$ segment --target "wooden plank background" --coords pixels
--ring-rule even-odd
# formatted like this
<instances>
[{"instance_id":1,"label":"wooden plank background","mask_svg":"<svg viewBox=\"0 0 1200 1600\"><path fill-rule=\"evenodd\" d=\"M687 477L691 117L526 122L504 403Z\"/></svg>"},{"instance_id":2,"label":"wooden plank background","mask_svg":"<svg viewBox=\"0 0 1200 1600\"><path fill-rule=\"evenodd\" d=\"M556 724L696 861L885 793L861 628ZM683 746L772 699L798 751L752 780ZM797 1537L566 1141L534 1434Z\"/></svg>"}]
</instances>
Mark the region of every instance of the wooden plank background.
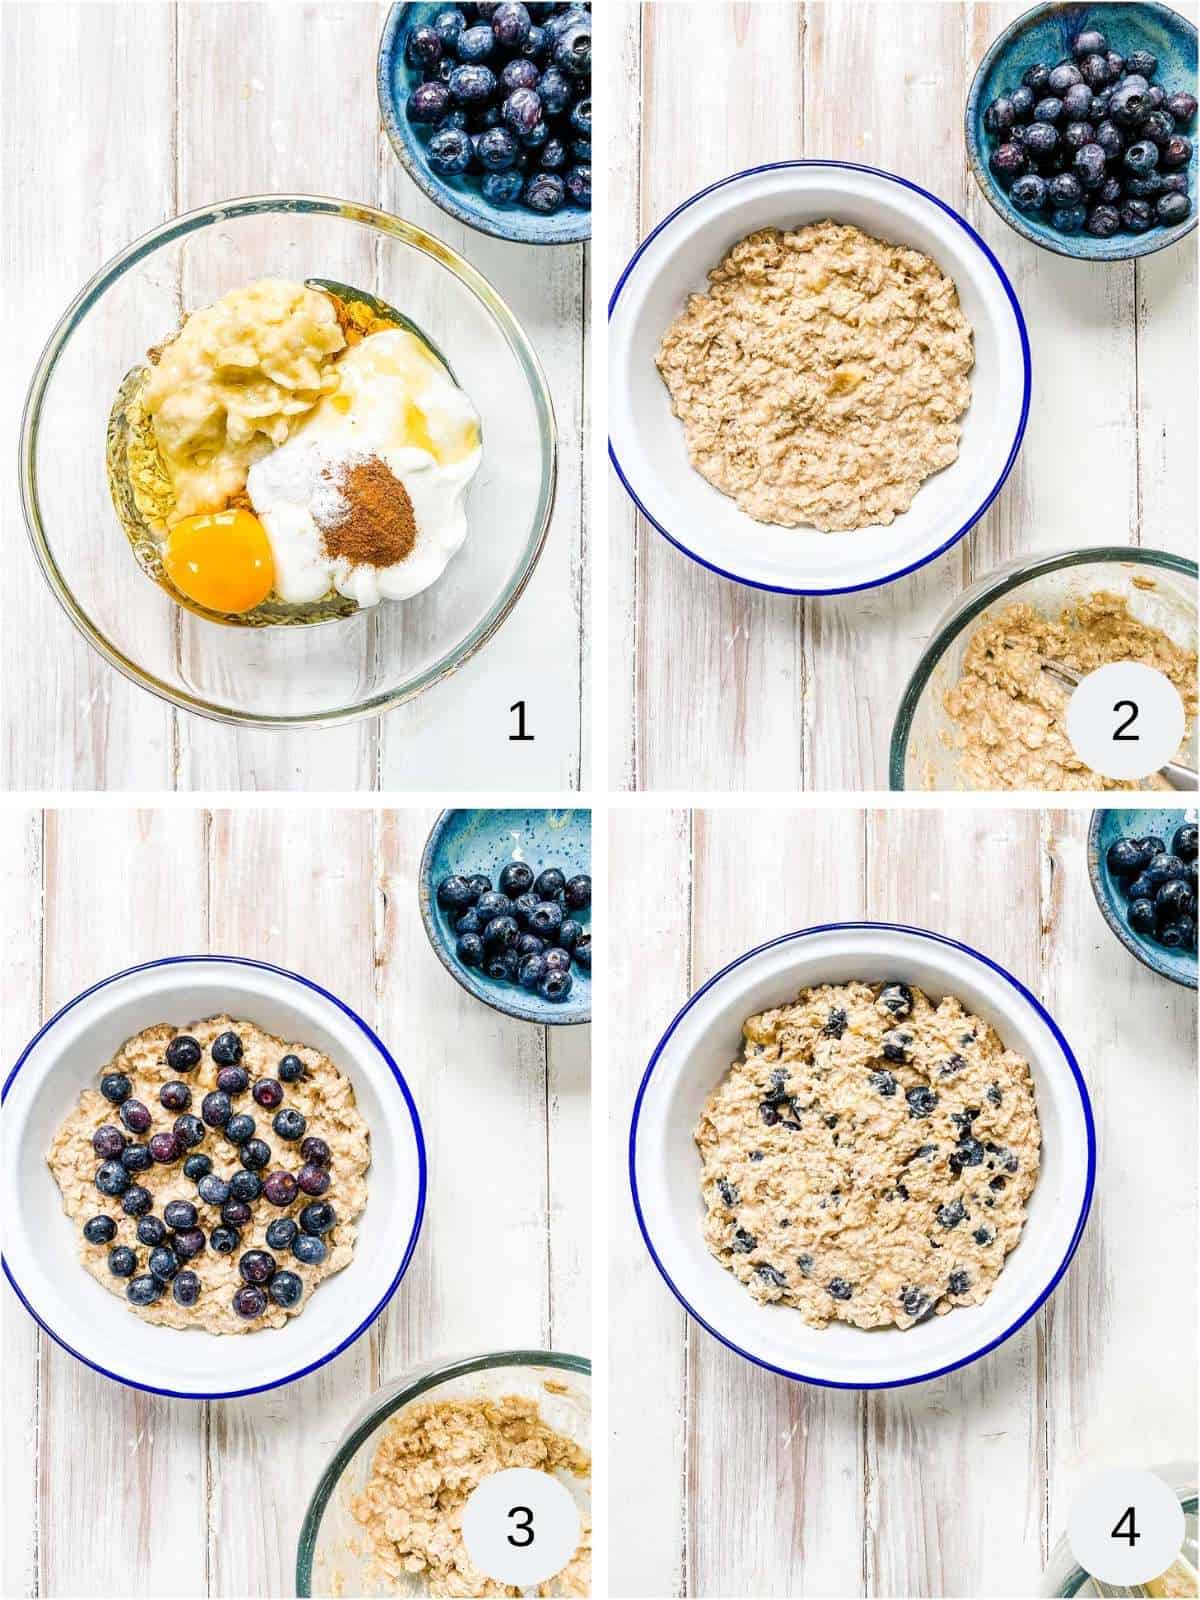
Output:
<instances>
[{"instance_id":1,"label":"wooden plank background","mask_svg":"<svg viewBox=\"0 0 1200 1600\"><path fill-rule=\"evenodd\" d=\"M19 790L304 790L580 787L591 741L584 695L586 504L582 491L587 290L585 247L533 250L490 238L456 222L427 200L402 169L381 129L375 85L376 50L388 6L380 0L256 3L62 4L5 4L0 92L4 131L1 185L11 202L0 248L10 332L0 415L6 445L0 463L9 625L0 642L0 674L24 705L55 707L55 715L9 716L0 748L0 783ZM168 707L129 683L92 652L55 603L28 548L15 488L16 439L26 377L58 316L86 279L114 252L170 215L237 194L304 191L374 203L425 228L465 255L497 287L524 326L546 370L560 426L559 496L548 542L526 594L486 649L443 684L381 719L316 733L234 730ZM524 697L533 743L511 743L509 705Z\"/></svg>"},{"instance_id":2,"label":"wooden plank background","mask_svg":"<svg viewBox=\"0 0 1200 1600\"><path fill-rule=\"evenodd\" d=\"M1195 997L1127 958L1102 921L1086 882L1086 812L983 809L876 811L653 810L617 807L610 818L610 911L613 927L638 926L637 941L612 941L611 1096L611 1325L611 1592L617 1595L995 1596L1036 1594L1048 1551L1064 1530L1074 1485L1082 1472L1101 1465L1148 1466L1195 1458ZM1070 1039L1090 1088L1098 1123L1099 1169L1091 1221L1071 1269L1045 1309L995 1353L963 1371L911 1389L855 1394L793 1384L736 1357L686 1318L646 1254L629 1201L625 1153L633 1096L654 1044L687 995L744 949L799 926L858 917L905 920L953 935L992 955L1041 997Z\"/></svg>"},{"instance_id":3,"label":"wooden plank background","mask_svg":"<svg viewBox=\"0 0 1200 1600\"><path fill-rule=\"evenodd\" d=\"M417 1101L427 1143L430 1175L426 1218L414 1261L386 1313L341 1358L286 1390L211 1405L163 1400L102 1379L41 1335L6 1284L3 1297L5 1596L218 1596L291 1594L298 1531L311 1489L352 1416L375 1387L421 1361L523 1344L586 1353L590 1345L589 1029L529 1027L477 1004L448 977L429 948L417 909L416 874L432 811L109 810L6 811L0 819L0 888L5 906L6 1042L13 1055L44 1017L98 978L125 965L185 948L256 956L314 977L340 995L391 1043Z\"/></svg>"},{"instance_id":4,"label":"wooden plank background","mask_svg":"<svg viewBox=\"0 0 1200 1600\"><path fill-rule=\"evenodd\" d=\"M1027 245L994 214L965 165L961 111L976 65L1002 26L1026 9L1025 0L989 4L848 0L809 4L705 0L701 27L696 5L657 2L615 5L614 146L611 159L609 283L614 283L637 243L675 206L709 182L756 163L802 156L856 160L903 174L942 197L982 234L1010 275L1031 331L1034 395L1022 452L1000 498L967 539L908 579L859 595L804 601L756 591L715 577L679 553L639 517L610 473L610 765L614 787L685 790L887 789L886 752L899 693L943 611L970 582L1018 554L1089 544L1143 544L1195 556L1196 385L1181 378L1197 332L1196 240L1138 262L1097 269ZM1072 440L1100 446L1103 492L1085 487Z\"/></svg>"}]
</instances>

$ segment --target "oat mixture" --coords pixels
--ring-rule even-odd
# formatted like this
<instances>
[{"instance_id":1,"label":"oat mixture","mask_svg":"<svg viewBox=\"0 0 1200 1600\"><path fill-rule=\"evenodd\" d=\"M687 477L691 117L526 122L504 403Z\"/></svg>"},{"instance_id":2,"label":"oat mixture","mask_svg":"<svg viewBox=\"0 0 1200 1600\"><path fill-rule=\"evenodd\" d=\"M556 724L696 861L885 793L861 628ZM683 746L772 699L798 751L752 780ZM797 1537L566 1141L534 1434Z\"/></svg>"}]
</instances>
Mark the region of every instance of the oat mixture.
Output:
<instances>
[{"instance_id":1,"label":"oat mixture","mask_svg":"<svg viewBox=\"0 0 1200 1600\"><path fill-rule=\"evenodd\" d=\"M87 1089L55 1135L46 1158L62 1195L63 1208L75 1227L81 1266L109 1291L124 1298L130 1279L114 1276L107 1265L111 1249L126 1246L137 1256L136 1274L147 1274L150 1248L137 1237L138 1217L125 1214L121 1199L101 1192L94 1181L102 1161L92 1144L98 1128L117 1128L131 1145L147 1146L155 1134L171 1131L179 1113L164 1108L159 1097L163 1084L183 1082L192 1094L185 1114L199 1117L203 1098L215 1089L219 1067L210 1054L213 1041L230 1030L240 1037L249 1085L278 1077L281 1060L289 1054L303 1062L304 1077L284 1084L281 1108L297 1110L306 1121L305 1136L316 1136L328 1144L330 1183L320 1199L333 1205L338 1221L322 1238L328 1253L318 1265L303 1264L286 1249L270 1248L264 1235L270 1222L298 1216L314 1197L301 1191L290 1205L276 1206L262 1197L253 1202L251 1220L239 1227L240 1243L230 1254L218 1254L209 1244L182 1265L199 1276L201 1293L193 1306L178 1305L169 1286L154 1304L129 1306L147 1321L178 1328L200 1328L215 1334L235 1334L283 1325L304 1309L315 1286L350 1263L355 1247L356 1221L367 1203L366 1172L370 1162L369 1131L357 1109L352 1085L328 1057L315 1048L278 1039L249 1022L218 1016L177 1029L167 1023L149 1027L128 1040L99 1074L124 1073L132 1085L132 1099L147 1107L153 1123L145 1133L129 1133L122 1125L121 1110L96 1088ZM160 1219L170 1201L191 1201L206 1240L221 1221L221 1206L206 1204L183 1169L188 1155L209 1156L214 1174L227 1179L240 1169L239 1149L225 1138L222 1128L205 1126L203 1139L170 1164L153 1162L130 1176L153 1196L150 1216ZM280 1267L301 1277L304 1292L296 1305L285 1308L268 1297L265 1312L249 1321L235 1314L231 1301L242 1283L238 1261L249 1250L270 1250ZM273 1127L274 1110L261 1108L248 1091L233 1097L233 1111L254 1117L253 1137L269 1147L269 1160L257 1175L263 1179L280 1170L295 1173L303 1164L297 1142L280 1139ZM204 1050L200 1062L188 1071L167 1064L166 1047L180 1034L193 1038ZM100 1214L114 1220L117 1234L107 1243L89 1244L82 1232L84 1223Z\"/></svg>"},{"instance_id":2,"label":"oat mixture","mask_svg":"<svg viewBox=\"0 0 1200 1600\"><path fill-rule=\"evenodd\" d=\"M836 532L888 524L909 507L925 479L956 460L973 362L972 330L960 308L955 285L930 258L915 250L878 240L854 227L824 220L789 233L767 228L742 239L709 274L710 291L694 296L663 337L656 361L684 429L689 459L700 473L754 519Z\"/></svg>"},{"instance_id":3,"label":"oat mixture","mask_svg":"<svg viewBox=\"0 0 1200 1600\"><path fill-rule=\"evenodd\" d=\"M518 1596L524 1591L489 1578L471 1562L461 1535L462 1511L473 1490L487 1477L509 1468L527 1468L583 1478L590 1474L590 1456L583 1448L546 1425L536 1401L513 1395L501 1398L442 1401L418 1405L400 1412L382 1436L365 1490L352 1502L352 1513L370 1537L375 1566L384 1582L398 1583L408 1575L422 1574L433 1596ZM539 1595L587 1596L591 1586L591 1534L585 1522L581 1546L565 1568L537 1589Z\"/></svg>"},{"instance_id":4,"label":"oat mixture","mask_svg":"<svg viewBox=\"0 0 1200 1600\"><path fill-rule=\"evenodd\" d=\"M820 1328L835 1319L862 1328L909 1328L926 1317L984 1301L1016 1243L1039 1168L1040 1130L1029 1066L952 995L935 1004L914 986L850 982L804 989L794 1003L751 1017L744 1025L743 1054L707 1101L695 1133L701 1158L705 1240L712 1254L744 1284L756 1300L796 1307L806 1322Z\"/></svg>"},{"instance_id":5,"label":"oat mixture","mask_svg":"<svg viewBox=\"0 0 1200 1600\"><path fill-rule=\"evenodd\" d=\"M1123 597L1100 591L1067 607L1057 620L1015 602L976 629L967 646L958 682L944 695L944 708L957 727L945 741L959 751L959 772L966 787L975 789L1072 790L1166 788L1165 780L1155 777L1140 782L1104 778L1081 762L1068 738L1064 719L1071 691L1040 667L1042 659L1060 663L1083 675L1113 662L1138 661L1165 674L1182 696L1189 726L1197 711L1197 654L1179 647L1165 632L1135 619Z\"/></svg>"}]
</instances>

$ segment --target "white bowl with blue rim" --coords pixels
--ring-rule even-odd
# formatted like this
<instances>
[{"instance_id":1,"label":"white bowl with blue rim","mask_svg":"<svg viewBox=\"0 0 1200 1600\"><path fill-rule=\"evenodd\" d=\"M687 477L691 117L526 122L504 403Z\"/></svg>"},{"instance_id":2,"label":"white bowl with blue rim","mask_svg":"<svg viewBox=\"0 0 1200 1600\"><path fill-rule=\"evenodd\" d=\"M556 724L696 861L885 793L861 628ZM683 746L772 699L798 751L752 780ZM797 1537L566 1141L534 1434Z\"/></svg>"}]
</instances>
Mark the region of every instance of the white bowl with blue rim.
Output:
<instances>
[{"instance_id":1,"label":"white bowl with blue rim","mask_svg":"<svg viewBox=\"0 0 1200 1600\"><path fill-rule=\"evenodd\" d=\"M500 872L512 861L528 863L536 875L549 868L560 868L568 879L579 874L591 874L591 811L585 808L560 809L512 808L506 809L447 810L440 815L427 840L419 872L418 895L422 920L433 951L449 974L475 999L516 1019L541 1025L590 1023L591 974L572 960L572 987L565 1000L553 1002L514 983L489 977L482 970L465 966L456 955L455 914L448 914L437 902L437 886L449 875L486 875L498 889ZM591 935L591 907L570 914Z\"/></svg>"},{"instance_id":2,"label":"white bowl with blue rim","mask_svg":"<svg viewBox=\"0 0 1200 1600\"><path fill-rule=\"evenodd\" d=\"M898 175L842 161L807 160L776 163L733 174L686 200L647 236L620 277L609 307L610 458L621 481L645 517L682 552L718 575L750 586L788 594L833 594L873 588L906 576L948 550L971 529L999 493L1020 449L1028 413L1032 369L1025 323L1015 293L998 261L979 235L945 202ZM764 227L791 229L828 219L852 225L882 240L912 247L929 256L955 282L962 310L973 330L975 358L958 459L924 481L911 506L890 524L839 533L757 522L704 479L689 463L682 429L654 360L663 336L693 294L707 290L707 274L739 240Z\"/></svg>"},{"instance_id":3,"label":"white bowl with blue rim","mask_svg":"<svg viewBox=\"0 0 1200 1600\"><path fill-rule=\"evenodd\" d=\"M75 997L47 1022L21 1053L5 1084L3 1130L4 1271L28 1311L57 1343L102 1375L150 1392L183 1399L229 1398L285 1385L325 1365L360 1337L383 1311L408 1268L420 1230L426 1191L426 1162L420 1122L410 1091L385 1045L346 1004L307 978L261 962L236 957L186 956L155 961L116 973ZM55 1132L122 1043L146 1027L166 1021L178 1027L223 1012L326 1053L349 1079L372 1141L367 1196L351 1264L315 1289L308 1304L282 1327L224 1336L151 1324L82 1269L77 1258L77 1227L66 1215L45 1158Z\"/></svg>"},{"instance_id":4,"label":"white bowl with blue rim","mask_svg":"<svg viewBox=\"0 0 1200 1600\"><path fill-rule=\"evenodd\" d=\"M1086 1225L1095 1181L1096 1135L1087 1088L1067 1041L1035 996L1001 966L967 946L927 930L884 923L839 923L797 931L753 949L722 969L690 998L656 1046L637 1096L630 1133L629 1168L636 1216L655 1264L684 1308L724 1345L755 1364L800 1381L836 1388L869 1389L925 1382L983 1357L1022 1327L1048 1298L1066 1271ZM805 986L851 981L907 981L937 1000L950 993L995 1028L1006 1045L1030 1062L1042 1132L1041 1167L1021 1237L985 1302L901 1329L863 1330L836 1322L820 1330L805 1323L795 1308L754 1302L746 1288L708 1252L702 1234L701 1164L692 1135L706 1100L740 1053L742 1023L751 1015L792 1001Z\"/></svg>"},{"instance_id":5,"label":"white bowl with blue rim","mask_svg":"<svg viewBox=\"0 0 1200 1600\"><path fill-rule=\"evenodd\" d=\"M1130 927L1128 919L1129 901L1120 880L1107 865L1107 850L1120 838L1160 837L1169 851L1176 831L1187 823L1196 824L1197 809L1123 808L1094 810L1090 823L1087 841L1087 861L1089 880L1099 909L1109 929L1130 954L1157 975L1194 990L1198 985L1198 963L1195 949L1172 949Z\"/></svg>"}]
</instances>

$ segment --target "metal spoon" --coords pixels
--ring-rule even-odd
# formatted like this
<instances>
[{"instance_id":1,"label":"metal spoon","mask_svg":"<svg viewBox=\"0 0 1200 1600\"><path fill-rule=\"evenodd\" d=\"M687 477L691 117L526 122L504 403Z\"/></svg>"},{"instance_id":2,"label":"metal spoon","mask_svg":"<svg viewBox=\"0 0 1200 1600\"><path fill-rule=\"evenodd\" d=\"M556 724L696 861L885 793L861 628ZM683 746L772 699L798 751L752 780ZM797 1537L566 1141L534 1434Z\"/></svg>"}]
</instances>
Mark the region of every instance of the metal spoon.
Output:
<instances>
[{"instance_id":1,"label":"metal spoon","mask_svg":"<svg viewBox=\"0 0 1200 1600\"><path fill-rule=\"evenodd\" d=\"M1200 785L1200 775L1196 770L1181 763L1170 761L1159 769L1159 774L1171 788L1179 791L1196 790ZM1041 658L1040 663L1041 670L1072 691L1078 687L1081 680L1076 672L1060 663Z\"/></svg>"}]
</instances>

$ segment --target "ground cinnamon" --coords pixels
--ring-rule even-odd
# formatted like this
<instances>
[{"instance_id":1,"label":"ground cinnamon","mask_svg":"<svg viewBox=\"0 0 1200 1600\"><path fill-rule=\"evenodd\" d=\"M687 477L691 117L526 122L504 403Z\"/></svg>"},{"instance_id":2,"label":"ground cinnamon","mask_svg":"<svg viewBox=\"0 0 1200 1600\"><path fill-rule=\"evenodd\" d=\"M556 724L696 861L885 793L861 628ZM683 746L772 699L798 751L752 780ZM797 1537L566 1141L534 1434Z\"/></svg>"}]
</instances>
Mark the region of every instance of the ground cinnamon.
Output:
<instances>
[{"instance_id":1,"label":"ground cinnamon","mask_svg":"<svg viewBox=\"0 0 1200 1600\"><path fill-rule=\"evenodd\" d=\"M380 567L393 566L407 557L415 543L417 531L412 503L405 487L378 456L371 455L342 469L334 482L348 508L338 522L323 526L323 540L326 554L333 559L345 559L353 564Z\"/></svg>"}]
</instances>

